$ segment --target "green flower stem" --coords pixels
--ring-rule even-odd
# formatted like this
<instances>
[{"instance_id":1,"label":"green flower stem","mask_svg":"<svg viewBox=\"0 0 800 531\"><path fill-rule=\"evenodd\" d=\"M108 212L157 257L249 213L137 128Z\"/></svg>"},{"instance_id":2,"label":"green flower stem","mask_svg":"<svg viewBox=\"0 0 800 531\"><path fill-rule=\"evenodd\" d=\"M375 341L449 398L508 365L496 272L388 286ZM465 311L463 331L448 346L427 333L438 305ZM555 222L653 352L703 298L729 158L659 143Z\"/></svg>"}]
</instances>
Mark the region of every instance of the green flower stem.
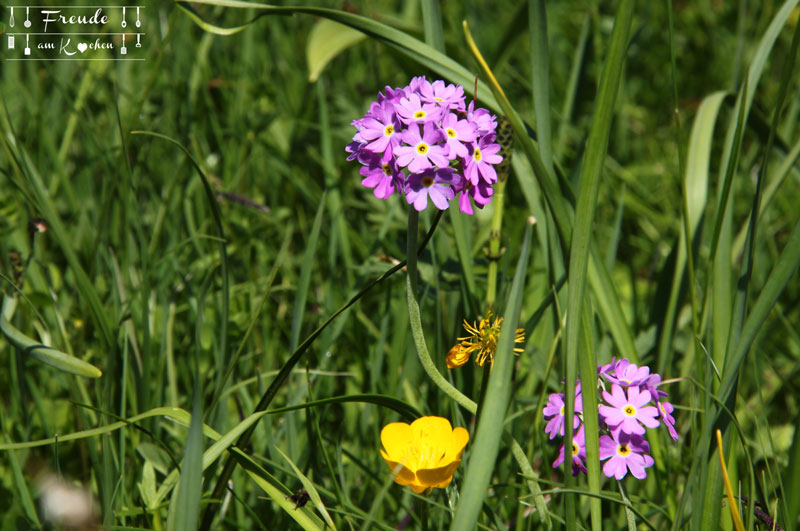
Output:
<instances>
[{"instance_id":1,"label":"green flower stem","mask_svg":"<svg viewBox=\"0 0 800 531\"><path fill-rule=\"evenodd\" d=\"M408 218L407 253L407 294L409 317L413 338L420 361L424 369L435 385L468 411L474 414L477 410L477 404L457 389L444 378L436 367L428 351L423 332L418 301L416 297L417 285L417 258L416 251L419 213L410 205Z\"/></svg>"},{"instance_id":2,"label":"green flower stem","mask_svg":"<svg viewBox=\"0 0 800 531\"><path fill-rule=\"evenodd\" d=\"M499 179L494 188L494 194L493 201L494 207L489 238L489 262L488 267L486 303L487 309L492 310L496 307L497 278L498 262L500 258L500 236L501 232L504 207L504 201L505 179Z\"/></svg>"},{"instance_id":3,"label":"green flower stem","mask_svg":"<svg viewBox=\"0 0 800 531\"><path fill-rule=\"evenodd\" d=\"M482 379L479 397L478 402L478 411L476 417L475 425L477 426L480 420L480 417L483 406L490 375L491 376L492 362L488 360L484 364L482 368Z\"/></svg>"},{"instance_id":4,"label":"green flower stem","mask_svg":"<svg viewBox=\"0 0 800 531\"><path fill-rule=\"evenodd\" d=\"M627 493L627 490L625 486L623 481L617 481L618 486L621 494L622 499L624 503L625 514L628 527L628 531L636 531L637 529L635 518L635 516L632 510L632 505Z\"/></svg>"},{"instance_id":5,"label":"green flower stem","mask_svg":"<svg viewBox=\"0 0 800 531\"><path fill-rule=\"evenodd\" d=\"M443 391L473 415L477 413L477 404L455 388L441 375L433 362L427 349L421 324L419 306L416 299L417 279L417 264L416 245L419 217L417 211L410 207L408 219L407 254L407 293L409 312L409 319L415 344L421 364L433 382ZM547 529L552 527L546 504L537 480L538 476L532 468L523 449L510 433L504 429L504 436L522 473L526 478L529 487L534 497L534 503L541 518Z\"/></svg>"}]
</instances>

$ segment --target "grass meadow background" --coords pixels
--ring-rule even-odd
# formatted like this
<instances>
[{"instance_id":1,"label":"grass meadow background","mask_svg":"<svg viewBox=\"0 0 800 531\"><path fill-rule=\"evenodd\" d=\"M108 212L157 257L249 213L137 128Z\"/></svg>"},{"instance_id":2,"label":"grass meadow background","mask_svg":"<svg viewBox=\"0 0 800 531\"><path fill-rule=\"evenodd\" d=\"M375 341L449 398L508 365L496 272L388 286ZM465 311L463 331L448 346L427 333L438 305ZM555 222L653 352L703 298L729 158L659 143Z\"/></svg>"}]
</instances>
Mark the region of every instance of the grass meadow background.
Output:
<instances>
[{"instance_id":1,"label":"grass meadow background","mask_svg":"<svg viewBox=\"0 0 800 531\"><path fill-rule=\"evenodd\" d=\"M94 524L109 529L505 529L734 529L714 435L719 428L734 497L746 529L798 528L800 507L800 364L800 249L798 1L749 0L502 2L325 2L277 9L221 0L193 4L147 4L146 62L1 62L0 67L0 296L4 302L0 346L0 521L4 529L66 528L48 517L46 499L54 485L87 489L97 503ZM476 454L476 417L439 390L422 369L410 331L404 269L372 282L406 258L407 203L396 196L381 202L359 183L358 165L344 161L353 126L384 85L399 87L420 75L462 84L486 107L511 119L515 145L504 195L470 218L451 209L442 216L419 260L421 319L427 345L439 370L463 393L478 401L483 374L474 363L448 372L443 357L463 333L462 322L486 315L492 224L500 222L496 312L518 305L526 345L501 387L511 392L505 416L487 420L486 432L505 433L495 452ZM642 482L627 476L621 486L594 470L573 480L551 466L559 447L545 436L542 409L548 395L613 356L647 364L667 381L680 439L674 444L664 429L650 436L656 463ZM395 484L379 452L382 426L421 415L442 415L472 436L452 486L423 497ZM53 356L39 342L101 369L100 378L85 377L42 360ZM500 94L468 45L462 20L502 90ZM288 496L306 488L313 499L301 509ZM420 216L420 240L436 221L429 210ZM463 481L473 471L487 473L488 486ZM41 217L48 229L31 237L29 221Z\"/></svg>"}]
</instances>

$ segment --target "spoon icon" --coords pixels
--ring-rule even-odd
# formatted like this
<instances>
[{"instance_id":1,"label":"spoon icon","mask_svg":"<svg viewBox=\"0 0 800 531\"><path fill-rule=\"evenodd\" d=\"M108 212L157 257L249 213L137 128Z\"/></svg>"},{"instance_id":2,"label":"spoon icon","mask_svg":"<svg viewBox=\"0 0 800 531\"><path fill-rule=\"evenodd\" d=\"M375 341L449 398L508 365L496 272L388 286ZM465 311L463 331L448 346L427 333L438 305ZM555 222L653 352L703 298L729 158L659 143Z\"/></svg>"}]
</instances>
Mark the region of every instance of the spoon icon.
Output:
<instances>
[{"instance_id":1,"label":"spoon icon","mask_svg":"<svg viewBox=\"0 0 800 531\"><path fill-rule=\"evenodd\" d=\"M31 23L29 19L29 7L26 7L26 19L24 23L24 25L26 28L30 28L31 27Z\"/></svg>"},{"instance_id":2,"label":"spoon icon","mask_svg":"<svg viewBox=\"0 0 800 531\"><path fill-rule=\"evenodd\" d=\"M122 28L126 28L127 24L125 18L126 15L125 14L126 9L123 5L122 11L122 15L123 19L121 25Z\"/></svg>"},{"instance_id":3,"label":"spoon icon","mask_svg":"<svg viewBox=\"0 0 800 531\"><path fill-rule=\"evenodd\" d=\"M14 27L14 10L13 6L9 9L11 9L11 12L9 21L9 25L10 27Z\"/></svg>"},{"instance_id":4,"label":"spoon icon","mask_svg":"<svg viewBox=\"0 0 800 531\"><path fill-rule=\"evenodd\" d=\"M139 19L139 8L137 5L136 12L136 26L137 28L141 26L141 23Z\"/></svg>"}]
</instances>

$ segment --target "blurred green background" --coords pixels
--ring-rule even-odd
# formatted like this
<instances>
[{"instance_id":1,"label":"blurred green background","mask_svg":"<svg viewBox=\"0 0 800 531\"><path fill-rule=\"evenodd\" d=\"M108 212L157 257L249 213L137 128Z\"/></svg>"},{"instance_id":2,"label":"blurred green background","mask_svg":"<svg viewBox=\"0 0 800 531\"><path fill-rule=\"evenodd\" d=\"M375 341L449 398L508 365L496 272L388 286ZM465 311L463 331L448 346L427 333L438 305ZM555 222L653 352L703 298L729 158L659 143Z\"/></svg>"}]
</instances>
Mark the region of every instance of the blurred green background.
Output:
<instances>
[{"instance_id":1,"label":"blurred green background","mask_svg":"<svg viewBox=\"0 0 800 531\"><path fill-rule=\"evenodd\" d=\"M101 379L81 378L44 365L0 337L0 419L3 444L61 437L169 405L191 411L195 391L208 425L223 435L247 416L298 345L365 284L405 257L406 203L395 196L382 202L361 186L357 165L345 161L353 120L362 116L383 86L404 87L413 76L441 77L375 36L359 40L333 56L313 83L309 71L342 31L315 15L263 16L260 10L160 2L145 6L145 62L0 62L0 289L5 300L20 291L13 323L22 333L89 362L103 371ZM710 357L695 350L687 279L673 276L683 223L680 155L692 150L690 131L700 104L715 91L728 91L710 136L708 198L693 249L699 298L707 298L715 273L708 267L726 126L735 120L734 101L770 23L791 2L673 1L675 79L671 70L668 2L637 2L594 222L594 234L636 344L635 356L669 378L713 379ZM401 417L380 404L340 403L265 417L244 452L268 472L278 494L263 491L239 466L233 476L234 494L216 514L221 527L282 529L300 525L278 502L304 485L277 447L316 485L338 528L394 528L406 518L417 528L420 508L430 504L430 528L448 527L455 489L424 500L393 484L378 451L380 427ZM4 451L0 463L0 508L4 529L44 526L42 478L52 473L90 489L99 503L98 521L111 528L160 528L168 525L171 494L154 502L154 494L188 451L186 427L158 415L123 429L75 441ZM470 428L473 420L426 381L410 340L402 272L379 284L321 333L281 388L272 408L343 395L378 393ZM505 196L499 283L503 308L528 216L538 218L521 317L529 340L515 370L512 427L546 490L562 486L562 473L549 467L559 448L542 433L541 398L558 389L564 373L558 343L562 308L547 301L555 286L564 305L564 266L541 192L522 153L517 152ZM732 479L746 479L752 462L758 486L749 496L771 506L779 496L790 504L800 483L800 445L794 431L798 420L798 278L795 270L741 368L736 412L749 455L736 448L729 456ZM758 173L764 163L782 179L760 214L750 290L754 301L798 221L798 169L792 155L798 140L798 74L793 72L771 151L764 154L798 15L794 7L769 53L747 122L732 187L730 264L736 280ZM562 179L575 190L617 2L585 0L547 3L553 150ZM429 349L442 370L444 355L462 333L461 322L483 316L491 206L465 219L471 263L468 271L459 257L450 215L445 215L420 260L423 318ZM460 27L463 19L519 115L534 129L528 3L441 2L445 53L473 73L479 72ZM691 517L692 502L678 513L678 501L695 479L689 466L706 406L691 380L669 387L682 439L675 445L660 433L659 463L645 482L628 484L633 501L652 528L668 529ZM501 451L481 525L538 529L528 490L506 448ZM330 2L314 5L366 16L424 41L420 2ZM599 316L592 331L597 362L631 355L618 350ZM477 397L482 374L471 364L449 375L465 395ZM625 514L618 502L605 501L606 530L625 526ZM188 10L217 27L248 26L231 36L212 35L194 21ZM208 498L223 459L205 469L203 491ZM562 495L547 492L551 513L563 519ZM49 230L30 238L28 223L43 217ZM781 526L793 529L798 509L782 509ZM237 349L241 352L224 390L219 385ZM578 498L578 519L588 523L587 497ZM673 89L678 97L680 139L675 131ZM176 143L184 146L207 176L207 182ZM668 310L670 289L679 294L671 316ZM715 314L699 315L708 333ZM426 232L434 217L428 211L420 220Z\"/></svg>"}]
</instances>

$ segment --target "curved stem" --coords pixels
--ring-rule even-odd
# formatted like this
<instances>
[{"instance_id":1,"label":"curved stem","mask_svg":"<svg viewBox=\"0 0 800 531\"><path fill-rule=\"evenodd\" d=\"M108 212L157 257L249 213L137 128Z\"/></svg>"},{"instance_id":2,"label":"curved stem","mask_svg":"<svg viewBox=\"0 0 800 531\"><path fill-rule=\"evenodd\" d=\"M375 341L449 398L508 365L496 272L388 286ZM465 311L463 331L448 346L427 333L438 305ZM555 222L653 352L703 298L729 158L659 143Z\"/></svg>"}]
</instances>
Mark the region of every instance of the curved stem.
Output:
<instances>
[{"instance_id":1,"label":"curved stem","mask_svg":"<svg viewBox=\"0 0 800 531\"><path fill-rule=\"evenodd\" d=\"M435 385L472 414L477 414L477 404L457 389L444 378L438 370L431 358L425 342L420 315L419 305L416 297L417 281L417 239L419 215L414 208L410 206L408 218L407 253L407 293L409 316L412 334L420 361L424 369ZM514 457L523 473L528 479L528 485L534 497L535 504L548 530L552 527L542 493L536 480L538 476L533 470L522 448L508 430L504 430Z\"/></svg>"},{"instance_id":2,"label":"curved stem","mask_svg":"<svg viewBox=\"0 0 800 531\"><path fill-rule=\"evenodd\" d=\"M407 294L409 317L413 337L419 359L424 369L435 385L459 404L473 414L477 411L477 404L457 389L442 376L432 360L426 345L420 315L419 305L416 296L417 284L417 261L416 250L419 214L414 208L410 206L408 218L407 255Z\"/></svg>"}]
</instances>

